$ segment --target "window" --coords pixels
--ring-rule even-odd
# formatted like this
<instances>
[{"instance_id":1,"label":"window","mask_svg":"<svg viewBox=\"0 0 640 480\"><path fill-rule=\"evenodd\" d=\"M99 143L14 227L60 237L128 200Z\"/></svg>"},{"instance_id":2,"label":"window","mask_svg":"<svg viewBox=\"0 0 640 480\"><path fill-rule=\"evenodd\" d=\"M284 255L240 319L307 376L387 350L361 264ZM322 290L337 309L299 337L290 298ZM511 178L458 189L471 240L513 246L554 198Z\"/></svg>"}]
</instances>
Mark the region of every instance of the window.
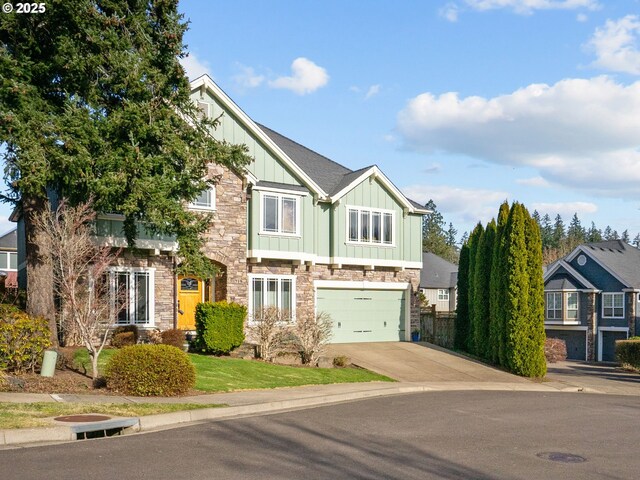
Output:
<instances>
[{"instance_id":1,"label":"window","mask_svg":"<svg viewBox=\"0 0 640 480\"><path fill-rule=\"evenodd\" d=\"M291 276L273 275L252 275L250 279L250 316L259 315L260 311L269 307L277 307L282 313L284 318L291 322L295 317L295 277Z\"/></svg>"},{"instance_id":2,"label":"window","mask_svg":"<svg viewBox=\"0 0 640 480\"><path fill-rule=\"evenodd\" d=\"M190 208L194 209L209 210L215 210L215 193L216 195L215 187L212 186L199 194L199 196L194 199L194 201L189 204Z\"/></svg>"},{"instance_id":3,"label":"window","mask_svg":"<svg viewBox=\"0 0 640 480\"><path fill-rule=\"evenodd\" d=\"M603 293L602 296L603 309L602 314L603 318L624 318L624 293Z\"/></svg>"},{"instance_id":4,"label":"window","mask_svg":"<svg viewBox=\"0 0 640 480\"><path fill-rule=\"evenodd\" d=\"M446 289L438 289L437 296L438 301L449 301L449 291Z\"/></svg>"},{"instance_id":5,"label":"window","mask_svg":"<svg viewBox=\"0 0 640 480\"><path fill-rule=\"evenodd\" d=\"M578 292L571 292L566 294L567 303L566 306L566 318L569 320L574 320L574 321L578 319Z\"/></svg>"},{"instance_id":6,"label":"window","mask_svg":"<svg viewBox=\"0 0 640 480\"><path fill-rule=\"evenodd\" d=\"M0 252L0 270L7 270L5 271L17 270L17 252Z\"/></svg>"},{"instance_id":7,"label":"window","mask_svg":"<svg viewBox=\"0 0 640 480\"><path fill-rule=\"evenodd\" d=\"M549 320L558 320L562 319L562 293L558 292L550 292L546 294L546 318Z\"/></svg>"},{"instance_id":8,"label":"window","mask_svg":"<svg viewBox=\"0 0 640 480\"><path fill-rule=\"evenodd\" d=\"M299 235L298 226L298 214L299 210L298 203L298 197L275 194L262 194L262 219L261 224L262 228L261 233L269 233L283 235Z\"/></svg>"},{"instance_id":9,"label":"window","mask_svg":"<svg viewBox=\"0 0 640 480\"><path fill-rule=\"evenodd\" d=\"M578 320L579 299L578 292L547 292L545 297L546 303L546 320L554 321L577 322Z\"/></svg>"},{"instance_id":10,"label":"window","mask_svg":"<svg viewBox=\"0 0 640 480\"><path fill-rule=\"evenodd\" d=\"M349 242L368 243L387 245L393 245L393 234L394 228L393 219L394 217L393 212L388 212L380 210L367 209L354 207L349 207L347 218L347 236Z\"/></svg>"},{"instance_id":11,"label":"window","mask_svg":"<svg viewBox=\"0 0 640 480\"><path fill-rule=\"evenodd\" d=\"M132 324L144 326L149 326L153 324L154 302L154 269L138 269L118 268L109 272L109 290L113 307L116 312L116 324L121 325Z\"/></svg>"}]
</instances>

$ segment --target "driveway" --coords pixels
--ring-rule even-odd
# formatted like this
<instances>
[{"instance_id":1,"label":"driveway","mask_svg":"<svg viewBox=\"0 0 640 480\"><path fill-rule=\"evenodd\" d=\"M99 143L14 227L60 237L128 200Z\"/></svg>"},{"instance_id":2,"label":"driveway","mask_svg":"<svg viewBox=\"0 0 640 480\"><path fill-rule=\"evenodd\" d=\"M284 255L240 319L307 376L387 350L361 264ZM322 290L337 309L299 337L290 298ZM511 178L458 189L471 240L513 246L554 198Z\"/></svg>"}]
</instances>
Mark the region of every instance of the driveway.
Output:
<instances>
[{"instance_id":1,"label":"driveway","mask_svg":"<svg viewBox=\"0 0 640 480\"><path fill-rule=\"evenodd\" d=\"M422 342L381 342L373 343L331 344L328 348L328 356L345 355L351 359L352 363L359 366L390 377L402 382L434 382L491 383L531 383L525 379L482 364L458 355L440 347Z\"/></svg>"},{"instance_id":2,"label":"driveway","mask_svg":"<svg viewBox=\"0 0 640 480\"><path fill-rule=\"evenodd\" d=\"M566 361L548 365L548 371L546 381L562 384L592 392L629 395L640 395L640 374L627 372L612 364L592 363L573 361Z\"/></svg>"}]
</instances>

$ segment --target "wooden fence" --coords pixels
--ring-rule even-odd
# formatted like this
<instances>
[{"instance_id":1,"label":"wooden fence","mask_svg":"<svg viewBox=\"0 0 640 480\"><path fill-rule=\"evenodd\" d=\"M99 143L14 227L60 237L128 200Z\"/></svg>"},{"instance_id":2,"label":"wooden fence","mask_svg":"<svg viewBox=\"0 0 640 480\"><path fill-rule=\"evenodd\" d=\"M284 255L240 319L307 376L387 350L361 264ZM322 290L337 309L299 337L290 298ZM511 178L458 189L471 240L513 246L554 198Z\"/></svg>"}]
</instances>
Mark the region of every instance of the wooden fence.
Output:
<instances>
[{"instance_id":1,"label":"wooden fence","mask_svg":"<svg viewBox=\"0 0 640 480\"><path fill-rule=\"evenodd\" d=\"M421 338L425 341L450 349L453 348L456 316L456 312L437 312L434 307L421 310L420 322L421 328Z\"/></svg>"}]
</instances>

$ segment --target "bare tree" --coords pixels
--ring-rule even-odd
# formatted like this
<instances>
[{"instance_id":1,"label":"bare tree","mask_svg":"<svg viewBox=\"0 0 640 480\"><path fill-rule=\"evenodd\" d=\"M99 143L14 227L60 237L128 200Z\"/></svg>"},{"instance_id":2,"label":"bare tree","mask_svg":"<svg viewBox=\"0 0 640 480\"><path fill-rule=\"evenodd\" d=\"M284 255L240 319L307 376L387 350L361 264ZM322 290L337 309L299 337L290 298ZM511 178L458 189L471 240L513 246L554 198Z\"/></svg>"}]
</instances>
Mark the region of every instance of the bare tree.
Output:
<instances>
[{"instance_id":1,"label":"bare tree","mask_svg":"<svg viewBox=\"0 0 640 480\"><path fill-rule=\"evenodd\" d=\"M288 323L289 319L287 312L271 306L262 309L254 315L252 322L247 325L247 339L252 342L258 345L259 349L258 353L260 358L270 363L281 350L288 345L287 340L291 335L291 329Z\"/></svg>"},{"instance_id":2,"label":"bare tree","mask_svg":"<svg viewBox=\"0 0 640 480\"><path fill-rule=\"evenodd\" d=\"M53 290L60 303L58 322L63 334L72 342L79 342L87 348L92 363L92 379L98 379L98 358L107 340L110 329L115 322L117 306L124 303L118 301L114 302L110 300L108 268L117 257L120 251L114 252L110 246L100 246L95 243L93 227L96 214L92 208L92 201L72 207L64 199L53 212L50 207L37 215L35 221L40 232L39 246L44 256L53 266Z\"/></svg>"},{"instance_id":3,"label":"bare tree","mask_svg":"<svg viewBox=\"0 0 640 480\"><path fill-rule=\"evenodd\" d=\"M303 364L317 365L319 358L324 352L326 345L330 340L332 336L332 327L333 323L330 315L325 312L320 312L316 315L305 315L298 319L294 328L294 332L296 339L296 343L300 353Z\"/></svg>"}]
</instances>

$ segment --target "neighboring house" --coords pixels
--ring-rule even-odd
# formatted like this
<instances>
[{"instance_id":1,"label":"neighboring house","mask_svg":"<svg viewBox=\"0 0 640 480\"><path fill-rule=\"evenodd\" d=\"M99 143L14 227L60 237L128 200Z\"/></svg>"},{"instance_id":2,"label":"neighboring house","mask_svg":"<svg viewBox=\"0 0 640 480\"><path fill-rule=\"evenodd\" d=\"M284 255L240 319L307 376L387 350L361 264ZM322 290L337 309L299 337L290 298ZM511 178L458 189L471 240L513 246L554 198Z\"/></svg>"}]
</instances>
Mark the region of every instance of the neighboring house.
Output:
<instances>
[{"instance_id":1,"label":"neighboring house","mask_svg":"<svg viewBox=\"0 0 640 480\"><path fill-rule=\"evenodd\" d=\"M325 311L333 318L333 342L390 341L409 340L412 325L417 327L419 320L418 290L422 265L421 238L422 216L429 211L405 197L375 165L353 171L253 121L205 74L191 83L193 100L205 115L220 119L220 126L212 133L217 139L247 146L252 161L242 173L211 164L208 177L217 179L215 187L205 192L187 208L213 213L213 222L206 235L204 252L220 271L215 278L203 279L188 275L174 276L177 246L173 239L143 233L137 243L138 251L126 250L110 273L113 290L124 286L129 293L127 305L117 323L132 323L144 328L178 328L193 331L195 305L204 300L237 302L248 306L249 322L255 313L266 306L278 306L291 320ZM98 239L106 244L127 246L122 234L122 216L100 215L97 222Z\"/></svg>"},{"instance_id":2,"label":"neighboring house","mask_svg":"<svg viewBox=\"0 0 640 480\"><path fill-rule=\"evenodd\" d=\"M17 239L16 228L0 236L0 273L6 273L5 286L7 288L17 288Z\"/></svg>"},{"instance_id":3,"label":"neighboring house","mask_svg":"<svg viewBox=\"0 0 640 480\"><path fill-rule=\"evenodd\" d=\"M457 307L457 287L458 265L452 263L430 252L422 253L423 263L420 279L420 288L425 297L426 301L429 305L436 305L436 311L455 311Z\"/></svg>"},{"instance_id":4,"label":"neighboring house","mask_svg":"<svg viewBox=\"0 0 640 480\"><path fill-rule=\"evenodd\" d=\"M545 328L547 337L561 338L567 342L567 358L591 361L615 361L615 340L623 339L640 334L640 327L638 320L638 307L640 287L640 250L620 240L582 244L567 256L548 266L544 274L545 290Z\"/></svg>"}]
</instances>

